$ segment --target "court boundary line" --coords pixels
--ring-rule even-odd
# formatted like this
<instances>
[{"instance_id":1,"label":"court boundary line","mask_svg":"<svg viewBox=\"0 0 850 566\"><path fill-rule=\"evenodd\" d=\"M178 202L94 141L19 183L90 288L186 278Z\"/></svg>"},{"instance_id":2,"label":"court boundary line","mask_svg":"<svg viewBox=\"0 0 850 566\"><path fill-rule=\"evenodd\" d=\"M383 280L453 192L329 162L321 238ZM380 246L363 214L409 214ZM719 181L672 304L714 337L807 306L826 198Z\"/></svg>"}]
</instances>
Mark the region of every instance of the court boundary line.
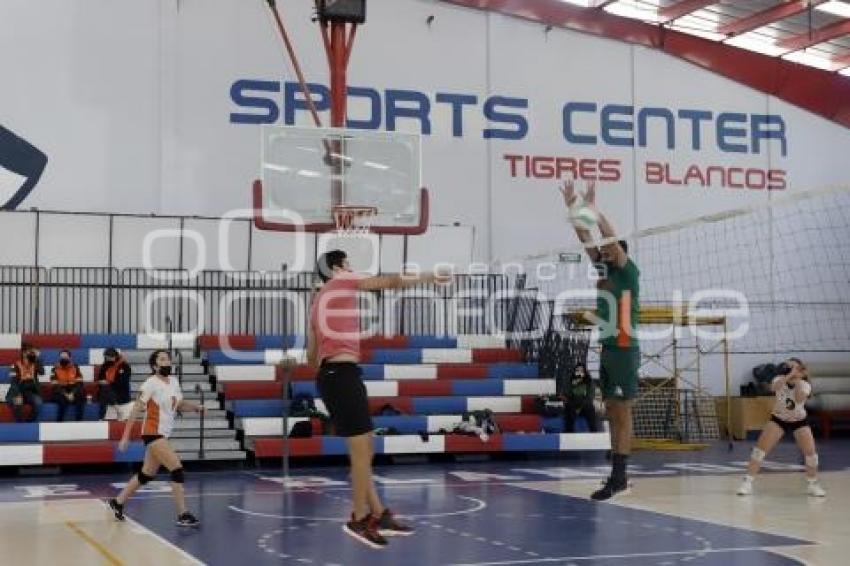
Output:
<instances>
[{"instance_id":1,"label":"court boundary line","mask_svg":"<svg viewBox=\"0 0 850 566\"><path fill-rule=\"evenodd\" d=\"M70 520L64 520L65 525L81 538L84 541L93 548L109 563L114 566L122 566L125 564L103 545L92 537L74 521Z\"/></svg>"},{"instance_id":2,"label":"court boundary line","mask_svg":"<svg viewBox=\"0 0 850 566\"><path fill-rule=\"evenodd\" d=\"M469 509L443 513L418 515L412 514L398 514L398 517L414 520L427 519L432 519L476 513L487 508L487 503L483 500L471 497L457 495L459 499L470 500L476 502L476 506ZM275 514L251 511L231 505L227 508L237 513L264 518L313 521L343 523L349 519L345 518L330 518Z\"/></svg>"},{"instance_id":3,"label":"court boundary line","mask_svg":"<svg viewBox=\"0 0 850 566\"><path fill-rule=\"evenodd\" d=\"M819 541L813 541L776 532L760 528L744 527L717 522L703 518L695 518L683 515L677 515L670 512L660 511L640 506L625 505L626 501L621 499L600 503L633 510L659 514L671 518L687 520L706 523L714 526L752 531L772 536L780 537L802 542L802 544L792 545L786 546L818 546L823 544ZM555 495L555 493L519 485L513 485L522 489L526 489ZM557 495L579 499L585 498L562 493ZM594 480L580 480L583 482L589 482ZM724 475L718 475L717 477L727 477ZM731 493L737 498L742 497ZM762 547L765 548L775 548L773 547Z\"/></svg>"},{"instance_id":4,"label":"court boundary line","mask_svg":"<svg viewBox=\"0 0 850 566\"><path fill-rule=\"evenodd\" d=\"M522 559L507 561L474 562L454 563L450 566L505 566L527 564L575 561L584 561L593 560L645 558L671 556L729 553L751 551L759 551L770 552L774 547L735 547L731 548L724 548L682 551L666 551L650 553L641 553L610 555L567 556L555 557L538 557L530 559Z\"/></svg>"},{"instance_id":5,"label":"court boundary line","mask_svg":"<svg viewBox=\"0 0 850 566\"><path fill-rule=\"evenodd\" d=\"M175 551L186 559L192 564L202 566L206 566L204 562L157 533L150 528L126 515L125 517L125 523L132 525L139 529L141 529L150 536L171 549ZM112 513L105 501L98 499L101 504Z\"/></svg>"}]
</instances>

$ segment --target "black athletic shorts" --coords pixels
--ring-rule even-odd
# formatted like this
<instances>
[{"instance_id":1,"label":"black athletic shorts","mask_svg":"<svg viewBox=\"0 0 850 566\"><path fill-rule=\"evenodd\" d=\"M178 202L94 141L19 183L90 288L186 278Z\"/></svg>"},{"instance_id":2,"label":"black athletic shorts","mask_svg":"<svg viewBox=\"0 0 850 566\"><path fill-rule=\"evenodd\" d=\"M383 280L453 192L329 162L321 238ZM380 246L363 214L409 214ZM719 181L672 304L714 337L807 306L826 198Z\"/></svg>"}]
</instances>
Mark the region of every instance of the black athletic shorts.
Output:
<instances>
[{"instance_id":1,"label":"black athletic shorts","mask_svg":"<svg viewBox=\"0 0 850 566\"><path fill-rule=\"evenodd\" d=\"M361 378L362 371L357 364L350 362L323 362L318 373L317 382L318 388L321 398L328 410L337 436L350 437L368 433L374 429L370 413L366 388Z\"/></svg>"},{"instance_id":2,"label":"black athletic shorts","mask_svg":"<svg viewBox=\"0 0 850 566\"><path fill-rule=\"evenodd\" d=\"M797 430L810 425L807 419L803 419L798 421L784 421L776 416L771 414L771 421L780 426L785 433L793 434Z\"/></svg>"},{"instance_id":3,"label":"black athletic shorts","mask_svg":"<svg viewBox=\"0 0 850 566\"><path fill-rule=\"evenodd\" d=\"M144 445L147 446L152 443L160 439L165 438L161 435L143 435L142 438Z\"/></svg>"}]
</instances>

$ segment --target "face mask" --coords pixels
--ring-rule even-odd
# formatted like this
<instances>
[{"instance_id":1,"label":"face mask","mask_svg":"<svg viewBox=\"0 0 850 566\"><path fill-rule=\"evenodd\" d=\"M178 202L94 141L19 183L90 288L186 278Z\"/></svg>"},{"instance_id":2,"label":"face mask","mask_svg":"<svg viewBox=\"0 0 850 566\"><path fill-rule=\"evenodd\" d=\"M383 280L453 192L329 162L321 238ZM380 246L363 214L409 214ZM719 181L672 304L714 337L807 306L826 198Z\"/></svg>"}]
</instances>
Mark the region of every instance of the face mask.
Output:
<instances>
[{"instance_id":1,"label":"face mask","mask_svg":"<svg viewBox=\"0 0 850 566\"><path fill-rule=\"evenodd\" d=\"M158 368L158 374L161 376L166 377L170 376L172 370L171 366L163 366Z\"/></svg>"},{"instance_id":2,"label":"face mask","mask_svg":"<svg viewBox=\"0 0 850 566\"><path fill-rule=\"evenodd\" d=\"M71 364L69 359L60 359L59 362L60 366L65 367L66 367Z\"/></svg>"},{"instance_id":3,"label":"face mask","mask_svg":"<svg viewBox=\"0 0 850 566\"><path fill-rule=\"evenodd\" d=\"M38 360L38 356L34 353L29 353L27 356L28 361L32 363L34 363Z\"/></svg>"}]
</instances>

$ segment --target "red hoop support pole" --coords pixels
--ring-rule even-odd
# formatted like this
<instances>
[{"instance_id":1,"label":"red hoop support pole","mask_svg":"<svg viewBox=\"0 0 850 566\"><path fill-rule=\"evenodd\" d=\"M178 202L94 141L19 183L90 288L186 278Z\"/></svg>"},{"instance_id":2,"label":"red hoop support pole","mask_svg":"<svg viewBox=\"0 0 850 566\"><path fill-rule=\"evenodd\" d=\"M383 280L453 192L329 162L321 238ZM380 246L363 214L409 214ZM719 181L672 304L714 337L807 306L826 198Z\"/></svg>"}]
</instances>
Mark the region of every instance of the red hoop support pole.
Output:
<instances>
[{"instance_id":1,"label":"red hoop support pole","mask_svg":"<svg viewBox=\"0 0 850 566\"><path fill-rule=\"evenodd\" d=\"M266 0L274 19L279 33L284 43L285 49L292 64L303 93L306 99L306 103L317 127L322 127L319 115L296 54L288 34L286 31L282 18L276 4L276 0Z\"/></svg>"}]
</instances>

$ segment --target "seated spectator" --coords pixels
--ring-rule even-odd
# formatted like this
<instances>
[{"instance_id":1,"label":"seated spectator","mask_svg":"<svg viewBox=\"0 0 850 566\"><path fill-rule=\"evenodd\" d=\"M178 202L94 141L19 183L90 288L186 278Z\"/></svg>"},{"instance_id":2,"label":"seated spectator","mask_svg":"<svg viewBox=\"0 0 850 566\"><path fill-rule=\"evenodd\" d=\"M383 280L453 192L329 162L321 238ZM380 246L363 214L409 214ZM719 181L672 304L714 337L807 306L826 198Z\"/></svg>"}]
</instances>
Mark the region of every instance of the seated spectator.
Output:
<instances>
[{"instance_id":1,"label":"seated spectator","mask_svg":"<svg viewBox=\"0 0 850 566\"><path fill-rule=\"evenodd\" d=\"M575 432L575 421L578 416L584 417L591 432L597 432L599 428L596 411L594 405L595 387L587 369L583 364L577 364L567 388L565 406L565 427L567 432Z\"/></svg>"},{"instance_id":2,"label":"seated spectator","mask_svg":"<svg viewBox=\"0 0 850 566\"><path fill-rule=\"evenodd\" d=\"M100 404L100 420L104 420L108 406L116 407L117 413L117 405L123 405L130 402L130 383L132 371L130 366L116 348L110 347L105 350L103 363L100 367L95 378L97 385L97 399Z\"/></svg>"},{"instance_id":3,"label":"seated spectator","mask_svg":"<svg viewBox=\"0 0 850 566\"><path fill-rule=\"evenodd\" d=\"M83 377L79 368L72 360L71 352L67 350L61 350L57 365L53 367L51 374L52 392L52 399L58 406L57 421L63 422L68 405L74 405L76 413L76 420L80 422L83 418L85 405L85 394L83 384Z\"/></svg>"},{"instance_id":4,"label":"seated spectator","mask_svg":"<svg viewBox=\"0 0 850 566\"><path fill-rule=\"evenodd\" d=\"M38 377L44 374L44 369L40 362L38 350L30 345L24 344L21 349L21 358L11 366L9 373L11 384L6 397L6 401L10 406L16 422L24 422L24 407L28 405L32 406L31 421L37 421L42 403L42 399L39 393L39 384Z\"/></svg>"}]
</instances>

